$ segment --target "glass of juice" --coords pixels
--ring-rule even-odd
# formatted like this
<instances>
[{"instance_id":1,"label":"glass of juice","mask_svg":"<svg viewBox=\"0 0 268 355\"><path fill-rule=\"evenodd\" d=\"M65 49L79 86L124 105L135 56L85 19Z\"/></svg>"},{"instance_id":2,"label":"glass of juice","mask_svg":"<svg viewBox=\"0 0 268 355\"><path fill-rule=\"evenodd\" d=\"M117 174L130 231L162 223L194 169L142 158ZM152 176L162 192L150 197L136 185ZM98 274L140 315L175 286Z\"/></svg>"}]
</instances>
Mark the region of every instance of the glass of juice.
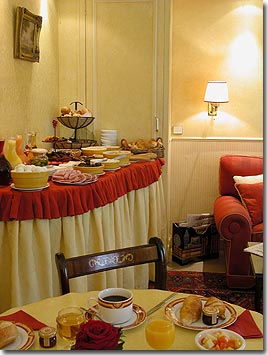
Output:
<instances>
[{"instance_id":1,"label":"glass of juice","mask_svg":"<svg viewBox=\"0 0 268 355\"><path fill-rule=\"evenodd\" d=\"M84 314L82 310L80 308L76 307L68 307L60 310L58 313L57 320L56 318L57 324L57 328L59 336L66 340L69 343L70 347L75 344L76 338L76 336L79 331L80 327L85 321Z\"/></svg>"},{"instance_id":2,"label":"glass of juice","mask_svg":"<svg viewBox=\"0 0 268 355\"><path fill-rule=\"evenodd\" d=\"M162 317L151 317L147 319L145 327L145 334L147 343L155 350L166 350L170 348L174 341L175 335L175 326L172 320L168 319L168 318L164 316Z\"/></svg>"}]
</instances>

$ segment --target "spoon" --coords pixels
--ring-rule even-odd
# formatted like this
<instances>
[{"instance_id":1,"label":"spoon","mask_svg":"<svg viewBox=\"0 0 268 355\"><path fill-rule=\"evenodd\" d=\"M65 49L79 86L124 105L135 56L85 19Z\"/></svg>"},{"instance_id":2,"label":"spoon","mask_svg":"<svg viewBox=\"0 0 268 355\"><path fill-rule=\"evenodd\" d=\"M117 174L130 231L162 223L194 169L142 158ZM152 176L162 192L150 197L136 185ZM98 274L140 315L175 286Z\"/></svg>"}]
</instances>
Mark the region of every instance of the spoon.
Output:
<instances>
[{"instance_id":1,"label":"spoon","mask_svg":"<svg viewBox=\"0 0 268 355\"><path fill-rule=\"evenodd\" d=\"M96 313L91 312L87 309L81 306L80 309L84 311L84 312L89 314L93 316L99 318L97 319L102 320L98 314Z\"/></svg>"}]
</instances>

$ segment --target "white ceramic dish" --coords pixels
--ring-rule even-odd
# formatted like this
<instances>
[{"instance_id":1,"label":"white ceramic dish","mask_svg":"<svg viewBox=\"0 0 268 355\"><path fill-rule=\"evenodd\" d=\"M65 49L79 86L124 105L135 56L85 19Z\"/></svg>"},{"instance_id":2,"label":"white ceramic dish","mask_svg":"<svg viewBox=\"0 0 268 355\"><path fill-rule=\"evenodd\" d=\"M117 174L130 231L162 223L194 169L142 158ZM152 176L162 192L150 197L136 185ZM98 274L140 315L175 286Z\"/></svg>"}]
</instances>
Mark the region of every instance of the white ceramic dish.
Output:
<instances>
[{"instance_id":1,"label":"white ceramic dish","mask_svg":"<svg viewBox=\"0 0 268 355\"><path fill-rule=\"evenodd\" d=\"M54 184L55 183L66 185L79 186L87 185L93 183L95 183L98 179L98 178L95 174L95 179L90 181L80 182L72 182L67 180L65 181L61 181L53 180Z\"/></svg>"},{"instance_id":2,"label":"white ceramic dish","mask_svg":"<svg viewBox=\"0 0 268 355\"><path fill-rule=\"evenodd\" d=\"M26 325L22 323L16 323L16 326L18 331L18 335L15 341L9 344L0 350L25 350L29 349L32 344L33 344L35 337L33 330Z\"/></svg>"},{"instance_id":3,"label":"white ceramic dish","mask_svg":"<svg viewBox=\"0 0 268 355\"><path fill-rule=\"evenodd\" d=\"M13 183L9 186L11 186L11 188L15 190L27 192L40 191L49 187L50 186L48 182L46 185L42 187L32 188L19 188L14 185L14 183Z\"/></svg>"},{"instance_id":4,"label":"white ceramic dish","mask_svg":"<svg viewBox=\"0 0 268 355\"><path fill-rule=\"evenodd\" d=\"M202 339L206 337L206 335L216 335L218 331L219 332L230 339L236 340L234 339L239 339L239 340L241 344L239 348L233 350L233 349L229 351L240 350L244 350L246 345L246 341L245 340L242 336L235 332L230 330L217 328L213 328L215 329L210 329L204 330L195 335L195 343L200 350L210 350L211 352L211 349L207 349L207 348L201 345ZM228 350L230 349L226 349L224 350Z\"/></svg>"},{"instance_id":5,"label":"white ceramic dish","mask_svg":"<svg viewBox=\"0 0 268 355\"><path fill-rule=\"evenodd\" d=\"M119 327L125 330L134 328L142 324L146 319L146 313L144 309L140 306L136 304L133 304L133 308L132 315L129 321L126 322L119 325L114 325L115 327ZM91 311L86 313L86 319L98 319ZM94 308L96 307L97 309L97 306L94 306Z\"/></svg>"},{"instance_id":6,"label":"white ceramic dish","mask_svg":"<svg viewBox=\"0 0 268 355\"><path fill-rule=\"evenodd\" d=\"M237 318L237 313L233 306L227 302L223 301L226 307L226 319L219 319L217 325L209 326L203 323L202 317L197 321L189 325L184 325L180 320L180 309L184 301L185 297L182 298L176 299L167 304L165 308L165 312L169 318L171 318L175 324L185 329L198 330L221 328L224 328L234 323ZM207 299L206 297L201 296L197 295L201 298L202 306L203 307Z\"/></svg>"},{"instance_id":7,"label":"white ceramic dish","mask_svg":"<svg viewBox=\"0 0 268 355\"><path fill-rule=\"evenodd\" d=\"M122 167L116 167L118 168L110 169L104 169L105 172L113 172L118 170Z\"/></svg>"}]
</instances>

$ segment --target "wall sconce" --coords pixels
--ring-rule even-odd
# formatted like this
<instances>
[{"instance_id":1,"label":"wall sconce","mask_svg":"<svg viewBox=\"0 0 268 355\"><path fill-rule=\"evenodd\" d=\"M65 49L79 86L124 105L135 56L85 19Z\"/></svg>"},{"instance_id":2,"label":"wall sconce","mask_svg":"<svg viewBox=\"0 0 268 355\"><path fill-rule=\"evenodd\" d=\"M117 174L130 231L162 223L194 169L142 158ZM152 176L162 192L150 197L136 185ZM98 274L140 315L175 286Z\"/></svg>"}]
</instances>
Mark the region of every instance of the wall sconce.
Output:
<instances>
[{"instance_id":1,"label":"wall sconce","mask_svg":"<svg viewBox=\"0 0 268 355\"><path fill-rule=\"evenodd\" d=\"M211 116L217 116L218 108L220 103L225 103L229 102L228 91L227 82L225 81L208 81L208 82L204 99L204 102L208 102L208 115Z\"/></svg>"}]
</instances>

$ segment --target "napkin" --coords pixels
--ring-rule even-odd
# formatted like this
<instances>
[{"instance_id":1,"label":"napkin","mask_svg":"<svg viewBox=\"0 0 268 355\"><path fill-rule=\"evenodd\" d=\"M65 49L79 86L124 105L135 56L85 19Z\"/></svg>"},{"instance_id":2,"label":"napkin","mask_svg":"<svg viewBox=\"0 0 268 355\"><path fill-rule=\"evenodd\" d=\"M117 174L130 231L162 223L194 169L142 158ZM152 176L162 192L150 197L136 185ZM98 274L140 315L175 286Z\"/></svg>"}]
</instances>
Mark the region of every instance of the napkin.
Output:
<instances>
[{"instance_id":1,"label":"napkin","mask_svg":"<svg viewBox=\"0 0 268 355\"><path fill-rule=\"evenodd\" d=\"M2 316L0 316L0 320L12 321L22 323L26 325L34 330L38 330L47 325L39 321L33 317L29 314L23 311L24 310L20 310L16 312L8 315Z\"/></svg>"},{"instance_id":2,"label":"napkin","mask_svg":"<svg viewBox=\"0 0 268 355\"><path fill-rule=\"evenodd\" d=\"M256 324L249 310L245 310L242 314L238 316L237 320L232 324L230 326L226 327L226 329L234 331L239 334L245 338L262 338L263 336L262 332L260 330Z\"/></svg>"}]
</instances>

